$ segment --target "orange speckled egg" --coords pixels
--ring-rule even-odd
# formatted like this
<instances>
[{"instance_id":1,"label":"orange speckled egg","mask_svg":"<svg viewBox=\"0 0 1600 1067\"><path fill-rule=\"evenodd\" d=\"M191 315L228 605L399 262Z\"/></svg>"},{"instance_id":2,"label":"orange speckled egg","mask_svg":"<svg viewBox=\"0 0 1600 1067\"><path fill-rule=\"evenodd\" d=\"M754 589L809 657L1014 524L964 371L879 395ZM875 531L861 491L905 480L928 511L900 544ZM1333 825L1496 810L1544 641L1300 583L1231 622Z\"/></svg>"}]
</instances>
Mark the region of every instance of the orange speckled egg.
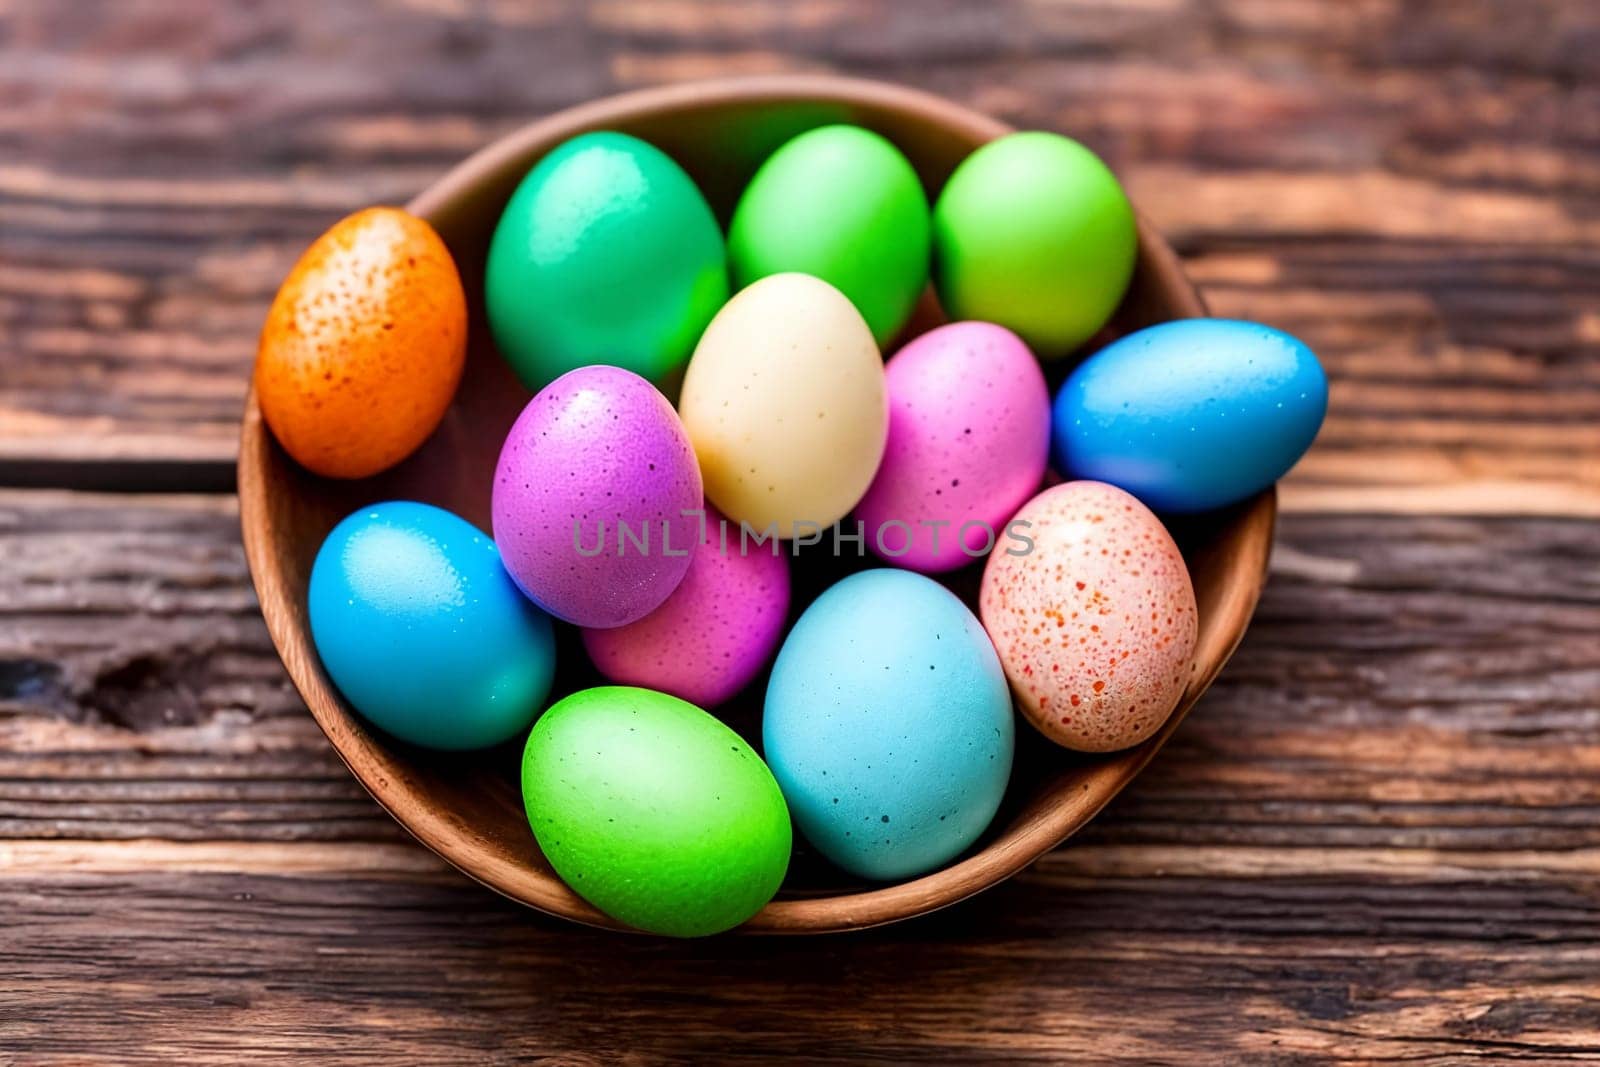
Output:
<instances>
[{"instance_id":1,"label":"orange speckled egg","mask_svg":"<svg viewBox=\"0 0 1600 1067\"><path fill-rule=\"evenodd\" d=\"M1197 636L1197 607L1191 580L1179 549L1158 518L1130 494L1100 482L1074 481L1048 488L1023 506L1008 529L1031 542L1011 537L989 557L980 588L980 614L1024 715L1048 738L1073 750L1099 752L1123 749L1149 738L1173 711L1187 683Z\"/></svg>"},{"instance_id":2,"label":"orange speckled egg","mask_svg":"<svg viewBox=\"0 0 1600 1067\"><path fill-rule=\"evenodd\" d=\"M366 477L392 466L414 451L435 429L450 403L464 366L467 323L466 300L459 274L446 245L428 223L397 208L373 207L346 217L318 238L299 259L275 297L260 338L253 382L261 411L273 434L296 461L319 475L342 478Z\"/></svg>"}]
</instances>

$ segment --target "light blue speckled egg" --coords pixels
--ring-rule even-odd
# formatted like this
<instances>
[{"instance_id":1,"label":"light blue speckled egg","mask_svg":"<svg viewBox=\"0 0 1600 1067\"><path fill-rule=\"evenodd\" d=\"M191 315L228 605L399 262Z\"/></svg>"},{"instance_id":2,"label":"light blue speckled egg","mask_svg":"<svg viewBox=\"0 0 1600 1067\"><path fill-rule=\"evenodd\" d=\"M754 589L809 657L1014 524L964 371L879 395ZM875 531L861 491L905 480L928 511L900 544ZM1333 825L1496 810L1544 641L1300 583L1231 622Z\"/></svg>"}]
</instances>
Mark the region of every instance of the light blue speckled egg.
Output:
<instances>
[{"instance_id":1,"label":"light blue speckled egg","mask_svg":"<svg viewBox=\"0 0 1600 1067\"><path fill-rule=\"evenodd\" d=\"M1000 804L1013 763L1014 727L1010 697L999 659L980 623L956 596L929 578L908 571L881 569L853 574L829 588L802 614L777 657L767 693L763 726L764 751L802 835L824 856L851 873L880 881L910 877L944 865L970 846L988 826Z\"/></svg>"},{"instance_id":2,"label":"light blue speckled egg","mask_svg":"<svg viewBox=\"0 0 1600 1067\"><path fill-rule=\"evenodd\" d=\"M1225 506L1257 493L1288 472L1314 441L1327 409L1328 391L1325 373L1311 350L1293 336L1257 323L1219 319L1195 319L1163 323L1123 337L1089 357L1069 375L1055 401L1053 419L1053 461L1067 478L1102 481L1122 488L1159 513L1197 512Z\"/></svg>"}]
</instances>

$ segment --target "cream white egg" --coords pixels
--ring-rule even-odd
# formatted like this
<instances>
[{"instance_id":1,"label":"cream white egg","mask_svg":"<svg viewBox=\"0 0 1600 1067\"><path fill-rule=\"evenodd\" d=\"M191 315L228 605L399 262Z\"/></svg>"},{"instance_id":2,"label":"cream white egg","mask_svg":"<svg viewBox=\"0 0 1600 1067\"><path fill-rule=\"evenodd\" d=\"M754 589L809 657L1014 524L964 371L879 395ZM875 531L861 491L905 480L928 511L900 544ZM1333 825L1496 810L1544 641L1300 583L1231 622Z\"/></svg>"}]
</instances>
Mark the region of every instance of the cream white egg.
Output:
<instances>
[{"instance_id":1,"label":"cream white egg","mask_svg":"<svg viewBox=\"0 0 1600 1067\"><path fill-rule=\"evenodd\" d=\"M884 366L869 327L851 302L831 285L807 274L787 273L762 278L732 298L707 327L688 365L678 409L699 461L707 499L731 519L787 538L832 525L855 506L871 483L884 452L888 423Z\"/></svg>"}]
</instances>

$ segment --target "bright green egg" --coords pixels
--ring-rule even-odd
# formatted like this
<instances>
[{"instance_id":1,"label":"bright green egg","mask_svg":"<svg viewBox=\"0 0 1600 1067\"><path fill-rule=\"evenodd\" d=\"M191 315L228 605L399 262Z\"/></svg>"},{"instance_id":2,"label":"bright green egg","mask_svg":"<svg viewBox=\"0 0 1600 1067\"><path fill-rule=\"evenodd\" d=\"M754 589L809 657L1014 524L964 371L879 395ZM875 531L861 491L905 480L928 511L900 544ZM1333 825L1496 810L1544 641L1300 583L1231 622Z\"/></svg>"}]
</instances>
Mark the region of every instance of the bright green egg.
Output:
<instances>
[{"instance_id":1,"label":"bright green egg","mask_svg":"<svg viewBox=\"0 0 1600 1067\"><path fill-rule=\"evenodd\" d=\"M581 896L610 917L643 930L680 938L713 934L743 923L773 897L786 874L793 839L789 814L775 778L756 752L733 730L692 704L660 692L632 687L600 687L576 692L553 705L535 724L523 753L522 780L523 800L536 839L559 876Z\"/></svg>"},{"instance_id":2,"label":"bright green egg","mask_svg":"<svg viewBox=\"0 0 1600 1067\"><path fill-rule=\"evenodd\" d=\"M906 322L928 279L931 236L928 202L915 169L896 147L880 135L856 126L834 125L808 131L783 144L758 170L738 203L729 229L729 256L737 288L782 272L808 273L828 282L852 300L882 348Z\"/></svg>"},{"instance_id":3,"label":"bright green egg","mask_svg":"<svg viewBox=\"0 0 1600 1067\"><path fill-rule=\"evenodd\" d=\"M1132 207L1114 175L1092 151L1072 139L1048 132L1023 132L1000 138L972 153L952 174L938 200L933 215L935 283L943 308L952 320L978 319L1011 328L1042 358L1059 358L1077 348L1109 320L1127 289L1136 259L1137 233Z\"/></svg>"},{"instance_id":4,"label":"bright green egg","mask_svg":"<svg viewBox=\"0 0 1600 1067\"><path fill-rule=\"evenodd\" d=\"M485 295L489 321L496 344L523 382L535 391L571 369L592 364L615 364L655 381L684 364L705 326L728 297L725 246L715 216L691 178L666 154L642 140L612 131L580 135L557 147L532 168L510 198L493 235L486 264Z\"/></svg>"}]
</instances>

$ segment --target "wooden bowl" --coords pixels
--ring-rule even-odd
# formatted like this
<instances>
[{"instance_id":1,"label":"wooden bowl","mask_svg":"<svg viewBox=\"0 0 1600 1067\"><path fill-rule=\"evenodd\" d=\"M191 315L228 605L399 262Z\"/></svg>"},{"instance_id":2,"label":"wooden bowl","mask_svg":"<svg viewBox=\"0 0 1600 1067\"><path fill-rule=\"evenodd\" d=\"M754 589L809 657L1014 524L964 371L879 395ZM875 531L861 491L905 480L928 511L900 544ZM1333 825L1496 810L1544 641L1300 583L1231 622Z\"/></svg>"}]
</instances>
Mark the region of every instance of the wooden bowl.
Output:
<instances>
[{"instance_id":1,"label":"wooden bowl","mask_svg":"<svg viewBox=\"0 0 1600 1067\"><path fill-rule=\"evenodd\" d=\"M881 131L907 153L933 195L960 160L1010 127L931 95L878 83L823 75L732 80L631 93L569 109L534 123L474 154L408 205L437 228L457 259L473 309L470 350L462 386L441 427L415 456L381 476L351 483L321 479L302 471L275 443L251 394L243 418L238 478L244 545L268 628L291 677L339 755L376 799L420 841L482 884L542 911L597 926L618 928L559 881L535 844L521 805L517 777L520 745L452 757L416 749L372 730L346 706L317 661L307 622L307 579L316 553L331 526L357 508L383 499L415 499L443 506L488 529L490 480L502 438L528 396L493 349L483 317L481 279L486 247L505 200L532 164L554 146L581 132L603 128L633 133L661 147L690 171L725 223L738 194L760 161L791 136L816 125L850 121ZM785 889L744 928L764 932L835 932L897 921L952 904L1018 872L1085 824L1148 763L1218 673L1245 631L1264 579L1275 519L1275 493L1271 489L1243 505L1174 528L1191 570L1199 606L1199 638L1191 679L1176 712L1151 740L1131 750L1097 757L1068 753L1021 725L1015 769L1005 803L985 837L952 865L902 884L858 883L809 854L800 838ZM1206 313L1170 247L1141 218L1138 266L1129 294L1099 342L1155 322ZM558 693L596 682L569 627L563 630ZM839 576L836 563L795 560L796 612L817 589ZM721 714L748 736L758 737L763 677ZM951 585L971 602L980 566L958 573ZM938 322L936 306L926 300L911 333Z\"/></svg>"}]
</instances>

